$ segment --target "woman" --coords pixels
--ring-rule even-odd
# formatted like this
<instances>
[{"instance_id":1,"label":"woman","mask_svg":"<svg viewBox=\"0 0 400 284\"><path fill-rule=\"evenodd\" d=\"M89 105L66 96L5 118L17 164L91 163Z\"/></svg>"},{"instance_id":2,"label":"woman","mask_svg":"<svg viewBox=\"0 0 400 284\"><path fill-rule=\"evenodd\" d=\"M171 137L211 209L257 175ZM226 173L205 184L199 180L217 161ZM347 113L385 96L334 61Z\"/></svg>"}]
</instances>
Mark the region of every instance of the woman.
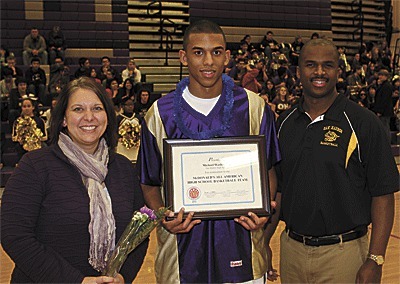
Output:
<instances>
[{"instance_id":1,"label":"woman","mask_svg":"<svg viewBox=\"0 0 400 284\"><path fill-rule=\"evenodd\" d=\"M283 112L291 107L290 102L288 96L289 96L288 89L285 87L280 87L277 95L272 102L275 106L275 111L278 116Z\"/></svg>"},{"instance_id":2,"label":"woman","mask_svg":"<svg viewBox=\"0 0 400 284\"><path fill-rule=\"evenodd\" d=\"M113 79L108 79L106 84L106 88L109 93L109 95L111 98L114 105L114 106L118 107L121 103L121 98L120 96L121 94L119 90L119 84L117 79L115 78L111 78Z\"/></svg>"},{"instance_id":3,"label":"woman","mask_svg":"<svg viewBox=\"0 0 400 284\"><path fill-rule=\"evenodd\" d=\"M90 78L91 78L97 82L99 84L101 84L101 80L98 78L97 77L97 73L95 68L91 68L89 74L90 72Z\"/></svg>"},{"instance_id":4,"label":"woman","mask_svg":"<svg viewBox=\"0 0 400 284\"><path fill-rule=\"evenodd\" d=\"M274 82L270 79L268 79L265 84L265 86L261 92L261 93L265 94L268 98L269 103L270 102L274 101L273 100L276 96L276 91Z\"/></svg>"},{"instance_id":5,"label":"woman","mask_svg":"<svg viewBox=\"0 0 400 284\"><path fill-rule=\"evenodd\" d=\"M120 97L122 103L126 102L129 99L133 99L131 100L135 101L135 95L133 85L134 87L134 85L131 78L128 78L124 80L124 82L122 88L119 88L119 93L121 94L117 95Z\"/></svg>"},{"instance_id":6,"label":"woman","mask_svg":"<svg viewBox=\"0 0 400 284\"><path fill-rule=\"evenodd\" d=\"M128 159L111 151L117 146L116 127L117 123L112 103L106 96L104 88L88 77L82 77L69 83L60 98L52 114L51 123L51 146L25 154L8 182L3 195L1 211L2 246L7 253L16 264L12 276L11 282L29 283L36 282L67 283L115 283L132 282L140 268L147 250L148 242L144 242L129 255L119 274L114 277L100 276L100 272L105 266L105 260L112 250L131 218L134 211L142 207L144 203L134 167Z\"/></svg>"}]
</instances>

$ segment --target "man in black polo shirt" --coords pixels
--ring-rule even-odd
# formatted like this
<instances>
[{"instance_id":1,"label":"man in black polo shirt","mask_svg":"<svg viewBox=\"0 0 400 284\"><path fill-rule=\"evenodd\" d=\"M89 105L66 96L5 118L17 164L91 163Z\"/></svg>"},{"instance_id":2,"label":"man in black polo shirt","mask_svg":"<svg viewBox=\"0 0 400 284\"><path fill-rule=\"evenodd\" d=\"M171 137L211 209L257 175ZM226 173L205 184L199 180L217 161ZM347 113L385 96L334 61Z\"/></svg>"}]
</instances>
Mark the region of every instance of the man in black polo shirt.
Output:
<instances>
[{"instance_id":1,"label":"man in black polo shirt","mask_svg":"<svg viewBox=\"0 0 400 284\"><path fill-rule=\"evenodd\" d=\"M304 94L298 105L280 116L277 126L282 158L277 170L279 184L277 198L281 212L281 217L286 224L286 228L281 235L280 273L282 282L289 283L375 283L381 280L384 257L394 218L394 192L398 191L399 176L391 151L388 138L380 122L374 114L337 93L336 88L339 55L336 48L332 42L324 39L316 39L308 42L302 49L299 60L300 76ZM368 242L367 226L372 223L370 241ZM276 218L272 218L272 228L277 222Z\"/></svg>"}]
</instances>

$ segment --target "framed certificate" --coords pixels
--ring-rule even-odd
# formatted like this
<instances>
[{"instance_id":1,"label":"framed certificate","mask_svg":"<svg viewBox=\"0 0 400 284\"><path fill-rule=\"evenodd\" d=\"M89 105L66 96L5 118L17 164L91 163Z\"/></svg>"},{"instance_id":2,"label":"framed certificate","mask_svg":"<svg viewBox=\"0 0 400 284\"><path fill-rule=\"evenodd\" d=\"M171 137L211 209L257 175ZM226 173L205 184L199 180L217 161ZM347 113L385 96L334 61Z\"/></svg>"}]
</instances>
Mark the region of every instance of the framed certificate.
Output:
<instances>
[{"instance_id":1,"label":"framed certificate","mask_svg":"<svg viewBox=\"0 0 400 284\"><path fill-rule=\"evenodd\" d=\"M260 216L267 216L271 213L269 188L267 168L266 144L264 136L247 136L245 137L233 137L217 138L206 140L176 139L164 139L163 143L164 155L164 185L166 206L170 207L176 216L181 208L185 208L185 214L191 211L195 212L194 218L203 219L228 219L246 215L250 211Z\"/></svg>"}]
</instances>

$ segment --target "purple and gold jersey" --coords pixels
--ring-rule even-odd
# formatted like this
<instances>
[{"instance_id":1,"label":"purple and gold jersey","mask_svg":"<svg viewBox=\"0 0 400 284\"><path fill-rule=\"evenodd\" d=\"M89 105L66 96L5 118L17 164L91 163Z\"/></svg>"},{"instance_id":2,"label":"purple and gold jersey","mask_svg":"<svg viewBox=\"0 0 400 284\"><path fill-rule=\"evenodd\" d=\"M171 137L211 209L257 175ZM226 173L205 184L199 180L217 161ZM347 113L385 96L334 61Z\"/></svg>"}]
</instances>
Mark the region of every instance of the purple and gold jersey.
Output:
<instances>
[{"instance_id":1,"label":"purple and gold jersey","mask_svg":"<svg viewBox=\"0 0 400 284\"><path fill-rule=\"evenodd\" d=\"M157 230L158 247L155 263L156 278L158 283L228 283L243 282L263 277L267 269L267 254L262 229L251 233L232 220L203 220L200 224L195 226L189 233L173 235L160 226ZM163 138L187 138L178 127L174 113L174 91L156 101L148 112L142 125L141 147L139 152L140 178L142 184L162 187L163 175ZM234 98L230 127L223 132L223 137L234 136L265 135L268 170L280 159L275 124L275 116L263 99L255 94L240 87L235 86L233 90ZM224 89L217 103L210 113L206 116L196 111L183 100L181 110L182 119L188 129L193 132L205 131L221 127L226 101L226 94Z\"/></svg>"}]
</instances>

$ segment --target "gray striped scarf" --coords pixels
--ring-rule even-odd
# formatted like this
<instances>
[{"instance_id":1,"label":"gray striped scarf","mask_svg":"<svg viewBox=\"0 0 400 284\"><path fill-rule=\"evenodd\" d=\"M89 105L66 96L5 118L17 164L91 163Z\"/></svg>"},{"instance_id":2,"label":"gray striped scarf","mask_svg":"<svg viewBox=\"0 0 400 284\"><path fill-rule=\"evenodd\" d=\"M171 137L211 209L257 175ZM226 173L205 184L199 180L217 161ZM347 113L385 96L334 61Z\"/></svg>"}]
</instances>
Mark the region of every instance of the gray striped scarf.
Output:
<instances>
[{"instance_id":1,"label":"gray striped scarf","mask_svg":"<svg viewBox=\"0 0 400 284\"><path fill-rule=\"evenodd\" d=\"M101 139L97 151L92 155L88 154L73 142L68 135L60 133L58 144L61 149L71 163L77 167L82 177L83 182L87 189L90 200L89 210L91 219L88 228L90 236L89 262L94 269L101 271L105 268L108 257L110 256L115 246L115 220L112 211L111 199L104 181L108 171L107 165L109 158L109 152L105 138Z\"/></svg>"}]
</instances>

